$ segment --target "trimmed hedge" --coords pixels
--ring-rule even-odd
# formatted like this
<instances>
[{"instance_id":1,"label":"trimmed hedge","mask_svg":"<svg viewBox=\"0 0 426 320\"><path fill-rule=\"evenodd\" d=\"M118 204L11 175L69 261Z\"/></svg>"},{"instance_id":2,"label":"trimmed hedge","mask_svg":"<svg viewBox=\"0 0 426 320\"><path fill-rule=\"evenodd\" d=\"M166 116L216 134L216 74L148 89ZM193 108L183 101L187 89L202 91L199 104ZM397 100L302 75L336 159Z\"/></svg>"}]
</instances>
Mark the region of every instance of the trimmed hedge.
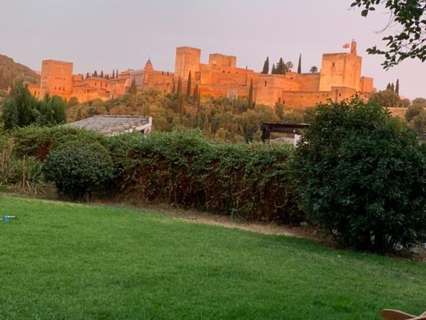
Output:
<instances>
[{"instance_id":1,"label":"trimmed hedge","mask_svg":"<svg viewBox=\"0 0 426 320\"><path fill-rule=\"evenodd\" d=\"M77 150L84 146L96 144L104 146L107 150L107 157L111 157L113 166L111 183L92 181L98 187L90 190L85 187L80 188L82 193L96 191L100 194L107 194L118 199L164 202L179 206L196 208L249 220L274 221L286 223L296 223L305 219L298 208L289 166L289 159L293 152L291 147L280 145L215 144L204 139L200 132L188 131L165 133L157 133L144 137L138 134L127 134L114 137L104 137L88 131L66 127L56 127L48 128L28 127L12 131L9 136L14 140L16 157L32 156L43 163L65 145L70 144ZM45 175L57 184L59 193L66 193L60 180L68 178L56 172L61 165L78 168L87 166L88 160L83 157L73 159L71 165L67 157L59 157L55 156L55 164L45 164ZM81 197L83 194L74 194L70 197ZM68 157L75 155L70 150Z\"/></svg>"},{"instance_id":2,"label":"trimmed hedge","mask_svg":"<svg viewBox=\"0 0 426 320\"><path fill-rule=\"evenodd\" d=\"M14 139L15 145L15 152L18 157L29 156L34 157L40 160L44 161L52 149L62 144L72 141L76 141L83 144L97 142L105 145L106 138L93 132L64 126L48 127L41 127L31 126L29 127L21 128L13 130L9 135Z\"/></svg>"},{"instance_id":3,"label":"trimmed hedge","mask_svg":"<svg viewBox=\"0 0 426 320\"><path fill-rule=\"evenodd\" d=\"M164 201L181 206L198 208L250 220L277 221L288 223L295 223L304 219L296 204L297 199L292 182L288 162L293 150L288 146L250 145L229 145L208 143L199 133L175 132L168 133L154 134L146 138L135 137L131 135L114 137L108 140L115 169L114 184L117 188L116 193L127 198L141 198L146 201Z\"/></svg>"}]
</instances>

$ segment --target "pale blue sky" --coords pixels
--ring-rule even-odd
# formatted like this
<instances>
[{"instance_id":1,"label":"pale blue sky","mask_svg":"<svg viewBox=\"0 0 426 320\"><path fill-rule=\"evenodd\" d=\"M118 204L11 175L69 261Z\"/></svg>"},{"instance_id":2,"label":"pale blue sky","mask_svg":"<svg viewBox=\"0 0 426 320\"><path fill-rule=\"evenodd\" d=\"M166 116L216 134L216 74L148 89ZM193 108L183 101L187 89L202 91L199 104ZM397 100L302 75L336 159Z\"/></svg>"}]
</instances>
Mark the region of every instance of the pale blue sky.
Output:
<instances>
[{"instance_id":1,"label":"pale blue sky","mask_svg":"<svg viewBox=\"0 0 426 320\"><path fill-rule=\"evenodd\" d=\"M303 55L303 65L305 72L313 65L320 66L321 53L342 51L342 45L352 39L357 39L360 53L364 57L363 74L375 77L377 89L383 88L387 82L400 78L402 94L410 98L426 95L426 65L411 60L385 73L380 66L381 58L367 55L364 49L380 41L384 34L378 32L387 24L388 16L385 11L379 11L369 19L360 18L359 12L350 8L350 0L154 0L0 0L0 53L11 56L17 61L39 71L41 59L48 58L73 61L76 72L99 70L109 71L113 69L142 68L149 56L156 69L173 70L175 47L184 45L202 48L205 62L208 53L217 52L236 55L240 66L260 70L266 55L275 61L280 55L296 64L300 51Z\"/></svg>"}]
</instances>

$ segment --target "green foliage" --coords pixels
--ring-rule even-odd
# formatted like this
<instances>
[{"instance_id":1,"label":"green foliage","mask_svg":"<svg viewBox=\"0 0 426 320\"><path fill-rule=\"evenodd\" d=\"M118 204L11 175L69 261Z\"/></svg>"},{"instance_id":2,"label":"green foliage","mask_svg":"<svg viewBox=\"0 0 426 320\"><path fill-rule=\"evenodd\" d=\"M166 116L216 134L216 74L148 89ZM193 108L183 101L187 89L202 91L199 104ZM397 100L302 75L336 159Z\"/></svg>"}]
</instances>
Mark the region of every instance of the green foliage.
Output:
<instances>
[{"instance_id":1,"label":"green foliage","mask_svg":"<svg viewBox=\"0 0 426 320\"><path fill-rule=\"evenodd\" d=\"M137 93L137 88L135 79L133 79L131 83L131 85L128 90L128 93L131 95L136 95Z\"/></svg>"},{"instance_id":2,"label":"green foliage","mask_svg":"<svg viewBox=\"0 0 426 320\"><path fill-rule=\"evenodd\" d=\"M105 184L111 179L113 171L112 160L107 150L100 143L83 144L77 141L71 141L60 146L49 153L43 169L46 179L55 183L57 190L63 195L75 199L81 199L85 196L91 193L105 188Z\"/></svg>"},{"instance_id":3,"label":"green foliage","mask_svg":"<svg viewBox=\"0 0 426 320\"><path fill-rule=\"evenodd\" d=\"M300 53L298 63L297 73L301 74L302 72L302 56Z\"/></svg>"},{"instance_id":4,"label":"green foliage","mask_svg":"<svg viewBox=\"0 0 426 320\"><path fill-rule=\"evenodd\" d=\"M270 69L269 65L270 63L269 61L269 57L267 57L264 63L263 68L261 73L264 74L269 74L269 67Z\"/></svg>"},{"instance_id":5,"label":"green foliage","mask_svg":"<svg viewBox=\"0 0 426 320\"><path fill-rule=\"evenodd\" d=\"M187 85L186 96L187 98L191 97L192 91L192 72L190 71L188 76Z\"/></svg>"},{"instance_id":6,"label":"green foliage","mask_svg":"<svg viewBox=\"0 0 426 320\"><path fill-rule=\"evenodd\" d=\"M407 110L405 116L409 126L422 138L423 138L426 132L426 99L421 98L417 98L412 101L411 106Z\"/></svg>"},{"instance_id":7,"label":"green foliage","mask_svg":"<svg viewBox=\"0 0 426 320\"><path fill-rule=\"evenodd\" d=\"M10 134L14 141L15 147L15 151L18 157L23 157L25 156L34 157L40 160L44 161L50 152L51 150L64 143L74 141L81 144L89 144L98 142L104 144L106 139L102 136L90 131L68 127L26 127L14 130Z\"/></svg>"},{"instance_id":8,"label":"green foliage","mask_svg":"<svg viewBox=\"0 0 426 320\"><path fill-rule=\"evenodd\" d=\"M311 220L318 223L332 234L344 245L381 252L393 250L397 246L409 247L419 241L426 240L426 159L420 150L414 134L396 119L392 119L382 108L374 104L364 104L358 101L318 107L314 119L296 153L294 166L301 196L305 210Z\"/></svg>"},{"instance_id":9,"label":"green foliage","mask_svg":"<svg viewBox=\"0 0 426 320\"><path fill-rule=\"evenodd\" d=\"M203 209L251 220L280 221L290 223L299 221L303 218L297 207L288 166L288 160L291 153L290 147L261 145L229 145L208 143L199 133L183 132L174 132L165 134L154 134L142 139L132 135L114 137L108 140L109 147L114 164L114 184L118 195L125 195L131 198L136 197L151 201L159 200L182 206Z\"/></svg>"},{"instance_id":10,"label":"green foliage","mask_svg":"<svg viewBox=\"0 0 426 320\"><path fill-rule=\"evenodd\" d=\"M386 48L380 49L376 46L367 50L371 54L378 54L384 56L383 66L387 69L398 64L404 60L409 58L413 59L416 58L423 62L426 61L426 40L424 31L426 28L426 16L425 12L426 4L426 0L394 1L396 0L352 0L352 6L362 8L361 14L366 17L372 12L376 11L376 7L384 7L389 11L393 21L398 27L394 28L389 28L394 34L387 35L383 39Z\"/></svg>"},{"instance_id":11,"label":"green foliage","mask_svg":"<svg viewBox=\"0 0 426 320\"><path fill-rule=\"evenodd\" d=\"M370 98L369 101L372 103L380 105L380 106L388 108L393 107L403 107L406 105L405 104L401 99L398 94L397 95L392 87L388 87L388 89L374 93Z\"/></svg>"},{"instance_id":12,"label":"green foliage","mask_svg":"<svg viewBox=\"0 0 426 320\"><path fill-rule=\"evenodd\" d=\"M36 122L37 114L37 103L36 99L32 96L26 87L20 82L15 85L12 90L9 96L4 103L3 108L2 119L4 123L4 128L8 130L17 127L24 127Z\"/></svg>"},{"instance_id":13,"label":"green foliage","mask_svg":"<svg viewBox=\"0 0 426 320\"><path fill-rule=\"evenodd\" d=\"M14 87L4 103L2 117L5 129L8 130L20 127L23 127L35 124L42 126L48 126L65 123L66 119L66 103L59 97L52 97L46 96L42 101L38 101L31 95L26 86L21 83L17 83Z\"/></svg>"},{"instance_id":14,"label":"green foliage","mask_svg":"<svg viewBox=\"0 0 426 320\"><path fill-rule=\"evenodd\" d=\"M229 142L260 141L260 135L259 128L262 121L271 122L282 121L272 108L256 104L250 104L248 98L220 98L200 97L199 88L195 83L192 97L186 98L184 93L165 94L154 90L141 92L133 97L125 96L105 102L100 102L95 105L82 104L68 109L68 118L72 121L84 118L94 114L109 114L113 115L124 114L152 116L153 120L153 125L156 131L165 132L181 129L199 129L207 139L223 142ZM254 125L256 131L251 135L254 139L247 139L240 122L241 118L250 118ZM177 87L179 92L183 91L182 81L177 81ZM283 117L288 117L285 111ZM255 95L253 92L253 101Z\"/></svg>"},{"instance_id":15,"label":"green foliage","mask_svg":"<svg viewBox=\"0 0 426 320\"><path fill-rule=\"evenodd\" d=\"M42 164L37 160L31 157L25 157L20 158L15 156L15 147L13 139L3 135L0 138L0 186L4 186L23 192L37 194L40 186L43 185Z\"/></svg>"}]
</instances>

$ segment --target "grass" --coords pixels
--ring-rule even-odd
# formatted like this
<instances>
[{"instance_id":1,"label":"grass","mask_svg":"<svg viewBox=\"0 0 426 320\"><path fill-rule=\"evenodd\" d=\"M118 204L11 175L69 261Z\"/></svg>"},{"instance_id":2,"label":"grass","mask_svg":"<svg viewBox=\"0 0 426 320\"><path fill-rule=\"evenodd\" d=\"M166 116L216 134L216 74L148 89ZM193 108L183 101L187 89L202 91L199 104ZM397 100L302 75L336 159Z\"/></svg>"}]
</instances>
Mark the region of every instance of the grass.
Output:
<instances>
[{"instance_id":1,"label":"grass","mask_svg":"<svg viewBox=\"0 0 426 320\"><path fill-rule=\"evenodd\" d=\"M0 195L0 214L16 215L19 219L9 224L0 224L0 319L208 319L374 319L382 307L401 308L414 314L426 310L426 264L347 251L337 251L306 240L264 235L212 226L192 224L150 212L118 208L24 199Z\"/></svg>"}]
</instances>

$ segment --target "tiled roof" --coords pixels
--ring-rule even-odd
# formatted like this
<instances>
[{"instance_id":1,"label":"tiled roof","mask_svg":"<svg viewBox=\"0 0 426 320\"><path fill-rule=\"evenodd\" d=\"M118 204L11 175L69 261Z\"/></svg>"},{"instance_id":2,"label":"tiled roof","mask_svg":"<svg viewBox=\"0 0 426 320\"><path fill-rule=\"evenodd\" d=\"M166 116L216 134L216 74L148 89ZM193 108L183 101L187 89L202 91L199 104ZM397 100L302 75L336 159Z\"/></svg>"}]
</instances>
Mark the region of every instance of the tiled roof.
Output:
<instances>
[{"instance_id":1,"label":"tiled roof","mask_svg":"<svg viewBox=\"0 0 426 320\"><path fill-rule=\"evenodd\" d=\"M101 115L97 115L92 117L67 124L72 127L90 130L95 131L102 134L108 135L112 135L120 133L129 132L151 125L151 117L131 116L121 116Z\"/></svg>"}]
</instances>

